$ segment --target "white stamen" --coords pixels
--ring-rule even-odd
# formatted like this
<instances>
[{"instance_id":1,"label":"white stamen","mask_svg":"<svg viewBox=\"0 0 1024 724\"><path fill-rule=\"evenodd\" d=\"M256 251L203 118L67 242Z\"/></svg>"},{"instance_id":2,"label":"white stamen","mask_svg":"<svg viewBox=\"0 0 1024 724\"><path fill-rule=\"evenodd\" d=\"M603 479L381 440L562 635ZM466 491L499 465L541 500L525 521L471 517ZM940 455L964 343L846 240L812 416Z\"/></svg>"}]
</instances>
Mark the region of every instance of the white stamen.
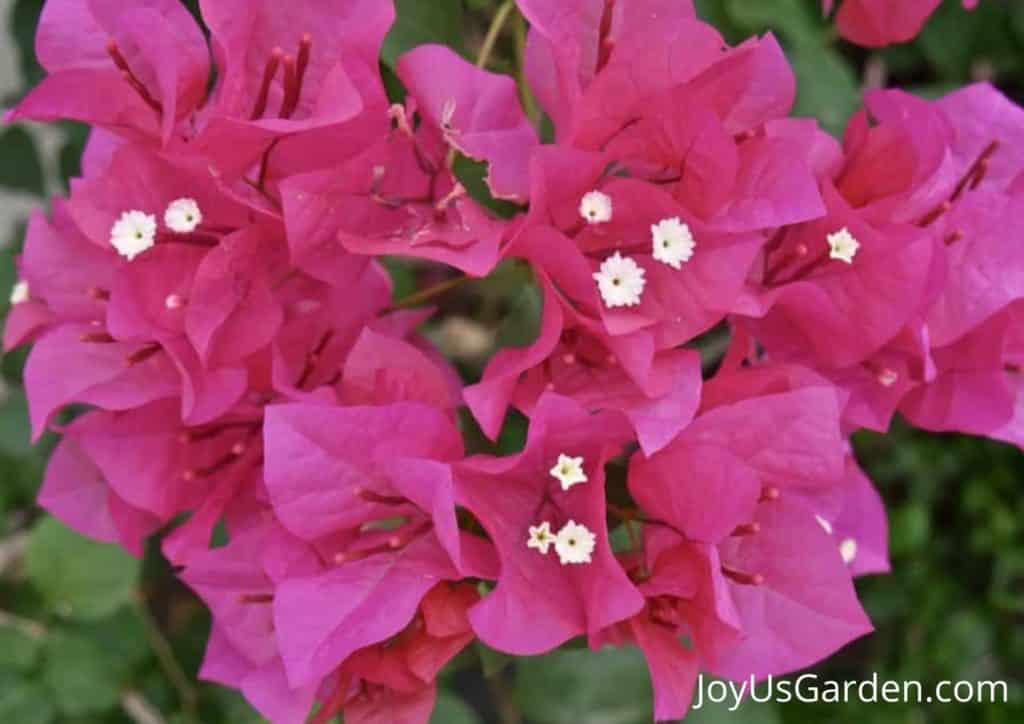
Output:
<instances>
[{"instance_id":1,"label":"white stamen","mask_svg":"<svg viewBox=\"0 0 1024 724\"><path fill-rule=\"evenodd\" d=\"M622 256L617 252L602 263L599 271L593 275L598 284L600 293L606 305L611 308L623 306L634 306L639 304L646 283L645 272L632 258Z\"/></svg>"},{"instance_id":2,"label":"white stamen","mask_svg":"<svg viewBox=\"0 0 1024 724\"><path fill-rule=\"evenodd\" d=\"M28 283L24 281L18 281L13 287L10 296L10 304L15 305L23 303L29 300L30 296L30 292Z\"/></svg>"},{"instance_id":3,"label":"white stamen","mask_svg":"<svg viewBox=\"0 0 1024 724\"><path fill-rule=\"evenodd\" d=\"M596 547L596 536L584 526L570 520L557 534L555 546L561 565L591 563L592 559L591 555Z\"/></svg>"},{"instance_id":4,"label":"white stamen","mask_svg":"<svg viewBox=\"0 0 1024 724\"><path fill-rule=\"evenodd\" d=\"M529 537L527 543L528 548L536 549L542 554L547 555L550 547L555 542L555 538L550 529L550 522L544 521L538 526L531 526L529 529Z\"/></svg>"},{"instance_id":5,"label":"white stamen","mask_svg":"<svg viewBox=\"0 0 1024 724\"><path fill-rule=\"evenodd\" d=\"M833 529L831 523L820 515L815 515L816 520L821 526L827 534L832 535L833 533Z\"/></svg>"},{"instance_id":6,"label":"white stamen","mask_svg":"<svg viewBox=\"0 0 1024 724\"><path fill-rule=\"evenodd\" d=\"M589 481L583 469L584 460L583 457L571 457L564 454L560 454L556 465L550 470L550 474L560 482L563 491L567 491L575 485Z\"/></svg>"},{"instance_id":7,"label":"white stamen","mask_svg":"<svg viewBox=\"0 0 1024 724\"><path fill-rule=\"evenodd\" d=\"M155 217L138 210L131 210L123 213L112 227L110 243L120 254L130 261L153 246L155 242L157 223Z\"/></svg>"},{"instance_id":8,"label":"white stamen","mask_svg":"<svg viewBox=\"0 0 1024 724\"><path fill-rule=\"evenodd\" d=\"M651 227L654 259L666 264L676 270L681 269L682 264L689 261L692 257L696 246L696 242L688 225L682 222L678 217L664 219Z\"/></svg>"},{"instance_id":9,"label":"white stamen","mask_svg":"<svg viewBox=\"0 0 1024 724\"><path fill-rule=\"evenodd\" d=\"M203 218L201 211L196 201L191 198L181 198L172 202L165 211L164 222L169 229L177 233L191 233L199 226Z\"/></svg>"},{"instance_id":10,"label":"white stamen","mask_svg":"<svg viewBox=\"0 0 1024 724\"><path fill-rule=\"evenodd\" d=\"M580 201L579 210L580 215L590 224L594 224L605 223L611 220L613 215L613 203L611 197L599 191L594 190L584 195Z\"/></svg>"},{"instance_id":11,"label":"white stamen","mask_svg":"<svg viewBox=\"0 0 1024 724\"><path fill-rule=\"evenodd\" d=\"M184 304L184 300L182 296L173 292L167 296L165 300L165 307L169 310L173 310L180 309Z\"/></svg>"},{"instance_id":12,"label":"white stamen","mask_svg":"<svg viewBox=\"0 0 1024 724\"><path fill-rule=\"evenodd\" d=\"M457 103L455 99L449 98L444 103L442 107L441 120L441 126L443 130L448 131L453 129L452 121L457 109Z\"/></svg>"},{"instance_id":13,"label":"white stamen","mask_svg":"<svg viewBox=\"0 0 1024 724\"><path fill-rule=\"evenodd\" d=\"M839 550L842 558L845 563L849 565L856 559L858 552L858 545L856 540L852 538L847 538L840 543Z\"/></svg>"},{"instance_id":14,"label":"white stamen","mask_svg":"<svg viewBox=\"0 0 1024 724\"><path fill-rule=\"evenodd\" d=\"M899 373L889 368L884 368L877 375L877 380L883 387L892 387L899 379Z\"/></svg>"},{"instance_id":15,"label":"white stamen","mask_svg":"<svg viewBox=\"0 0 1024 724\"><path fill-rule=\"evenodd\" d=\"M840 231L827 235L827 242L830 248L830 258L836 260L842 261L848 264L852 264L854 258L858 251L860 244L853 236L848 229L844 227Z\"/></svg>"}]
</instances>

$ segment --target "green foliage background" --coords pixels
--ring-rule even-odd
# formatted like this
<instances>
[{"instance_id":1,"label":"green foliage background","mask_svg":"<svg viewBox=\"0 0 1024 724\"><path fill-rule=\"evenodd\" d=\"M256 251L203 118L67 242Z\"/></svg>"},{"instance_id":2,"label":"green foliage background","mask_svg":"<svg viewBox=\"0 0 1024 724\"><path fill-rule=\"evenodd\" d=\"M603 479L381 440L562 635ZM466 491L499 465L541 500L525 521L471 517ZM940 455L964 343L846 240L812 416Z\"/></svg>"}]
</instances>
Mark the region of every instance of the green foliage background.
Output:
<instances>
[{"instance_id":1,"label":"green foliage background","mask_svg":"<svg viewBox=\"0 0 1024 724\"><path fill-rule=\"evenodd\" d=\"M745 705L741 711L704 710L687 719L695 724L837 722L998 724L1024 721L1024 465L1020 452L1007 446L953 436L927 436L898 425L889 437L863 433L856 440L859 457L881 487L890 515L894 575L862 581L859 589L878 630L815 670L823 679L862 680L877 672L882 680L1005 680L1011 687L1010 705ZM4 357L0 385L0 724L241 723L260 721L237 694L195 681L210 620L201 606L174 578L154 543L141 562L110 547L88 542L41 514L32 503L52 440L30 447L20 377L24 353ZM879 52L860 51L838 41L815 0L697 0L701 13L735 42L755 32L774 31L784 44L799 80L798 114L815 116L836 134L859 103L861 87L893 83L931 97L973 80L991 80L1020 102L1024 84L1024 2L988 0L973 14L963 14L957 0L947 0L916 43ZM646 668L637 652L606 651L594 656L574 649L516 663L478 646L459 657L445 675L435 723L632 724L651 720ZM55 133L14 126L0 132L0 205L14 198L41 206L76 173L84 129L67 123ZM479 46L498 0L398 0L400 21L385 45L384 67L409 46L429 40L447 43L472 57ZM3 39L18 59L21 89L3 102L8 105L42 75L32 55L32 38L42 0L11 0L0 5L10 10ZM526 340L537 305L515 273L504 271L476 289L477 297L498 294L515 299L497 320L501 339ZM23 227L0 231L0 300L7 300ZM490 65L496 71L513 69L516 32L503 36ZM408 291L414 271L394 264L398 289Z\"/></svg>"}]
</instances>

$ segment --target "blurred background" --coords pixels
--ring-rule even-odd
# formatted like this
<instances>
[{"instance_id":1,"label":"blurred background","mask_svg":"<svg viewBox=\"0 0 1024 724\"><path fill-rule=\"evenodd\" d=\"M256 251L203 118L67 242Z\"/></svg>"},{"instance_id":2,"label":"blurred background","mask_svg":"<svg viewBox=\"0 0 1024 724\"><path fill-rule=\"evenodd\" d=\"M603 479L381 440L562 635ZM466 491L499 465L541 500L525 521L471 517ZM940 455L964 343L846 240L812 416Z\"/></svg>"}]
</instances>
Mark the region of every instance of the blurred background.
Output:
<instances>
[{"instance_id":1,"label":"blurred background","mask_svg":"<svg viewBox=\"0 0 1024 724\"><path fill-rule=\"evenodd\" d=\"M1002 724L1024 720L1024 459L1018 450L988 441L917 433L898 423L889 437L863 433L855 439L859 458L881 489L890 515L893 575L859 581L858 589L878 632L852 645L815 671L825 680L920 680L927 687L943 680L1004 680L1010 684L1010 705L796 704L746 704L737 712L708 708L686 719L693 724L837 722ZM20 377L25 355L19 351L3 357L0 381L0 724L215 724L260 722L238 694L195 680L209 626L203 607L175 581L155 542L140 562L112 548L85 541L42 514L32 503L53 440L31 447ZM797 114L815 116L829 131L840 134L864 87L897 85L931 97L973 80L990 80L1019 102L1024 100L1024 1L985 0L977 11L965 15L958 0L947 0L915 43L876 53L841 44L821 14L819 0L697 0L701 13L734 42L770 29L780 37L799 79ZM572 650L515 662L481 647L470 647L445 673L436 724L638 724L651 720L648 674L639 653L607 651L595 656ZM77 170L85 129L70 123L42 128L28 125L0 128L0 318L5 313L27 214L63 191ZM436 340L470 362L498 341L528 340L537 306L530 294L516 295L516 276L501 275L450 298L449 320L432 330ZM384 69L401 51L424 41L443 42L474 58L500 0L397 0L400 19L385 48ZM0 0L0 103L7 108L42 76L31 47L42 0ZM521 21L515 17L490 60L492 70L511 70ZM417 270L394 263L398 294L409 292ZM465 318L483 307L493 328L475 327ZM489 298L518 300L493 307Z\"/></svg>"}]
</instances>

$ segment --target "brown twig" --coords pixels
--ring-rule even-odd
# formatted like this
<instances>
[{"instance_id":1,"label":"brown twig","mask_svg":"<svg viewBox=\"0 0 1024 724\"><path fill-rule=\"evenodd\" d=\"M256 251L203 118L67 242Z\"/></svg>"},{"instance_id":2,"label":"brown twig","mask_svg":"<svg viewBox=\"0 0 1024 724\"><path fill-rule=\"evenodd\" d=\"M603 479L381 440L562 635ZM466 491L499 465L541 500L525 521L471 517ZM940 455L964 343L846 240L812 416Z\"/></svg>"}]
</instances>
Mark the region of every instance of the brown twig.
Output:
<instances>
[{"instance_id":1,"label":"brown twig","mask_svg":"<svg viewBox=\"0 0 1024 724\"><path fill-rule=\"evenodd\" d=\"M157 709L150 703L138 691L127 691L122 694L121 701L121 707L124 713L136 724L165 724L165 720Z\"/></svg>"},{"instance_id":2,"label":"brown twig","mask_svg":"<svg viewBox=\"0 0 1024 724\"><path fill-rule=\"evenodd\" d=\"M487 685L499 717L500 724L521 724L523 720L521 713L510 688L502 675L496 675L487 679Z\"/></svg>"},{"instance_id":3,"label":"brown twig","mask_svg":"<svg viewBox=\"0 0 1024 724\"><path fill-rule=\"evenodd\" d=\"M387 311L394 311L416 307L432 299L456 288L470 281L471 277L465 276L461 276L450 279L428 288L410 295L392 304Z\"/></svg>"},{"instance_id":4,"label":"brown twig","mask_svg":"<svg viewBox=\"0 0 1024 724\"><path fill-rule=\"evenodd\" d=\"M191 679L181 666L177 659L169 642L164 635L149 609L145 598L140 594L136 599L136 610L142 622L147 639L161 668L178 695L184 712L194 718L197 712L198 702L198 692Z\"/></svg>"}]
</instances>

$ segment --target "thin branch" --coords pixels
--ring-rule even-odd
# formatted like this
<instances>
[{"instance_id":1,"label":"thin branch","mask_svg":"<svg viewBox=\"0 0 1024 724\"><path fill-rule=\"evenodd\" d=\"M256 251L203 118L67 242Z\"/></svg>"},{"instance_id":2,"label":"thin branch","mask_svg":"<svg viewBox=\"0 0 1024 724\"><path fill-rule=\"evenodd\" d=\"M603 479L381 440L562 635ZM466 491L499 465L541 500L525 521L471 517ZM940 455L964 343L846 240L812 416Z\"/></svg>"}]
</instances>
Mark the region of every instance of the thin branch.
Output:
<instances>
[{"instance_id":1,"label":"thin branch","mask_svg":"<svg viewBox=\"0 0 1024 724\"><path fill-rule=\"evenodd\" d=\"M8 569L12 568L20 561L27 546L28 540L28 532L20 532L4 540L0 540L0 576L6 573Z\"/></svg>"},{"instance_id":2,"label":"thin branch","mask_svg":"<svg viewBox=\"0 0 1024 724\"><path fill-rule=\"evenodd\" d=\"M165 721L159 711L142 696L139 692L133 691L125 691L121 698L121 707L125 714L136 724L165 724Z\"/></svg>"},{"instance_id":3,"label":"thin branch","mask_svg":"<svg viewBox=\"0 0 1024 724\"><path fill-rule=\"evenodd\" d=\"M44 638L47 634L47 630L45 626L35 621L18 616L5 611L0 610L0 626L13 628L17 629L30 638L37 640Z\"/></svg>"},{"instance_id":4,"label":"thin branch","mask_svg":"<svg viewBox=\"0 0 1024 724\"><path fill-rule=\"evenodd\" d=\"M507 19L515 8L515 4L514 0L506 0L496 13L489 28L477 57L476 64L477 68L485 68L489 61L495 46L504 28Z\"/></svg>"},{"instance_id":5,"label":"thin branch","mask_svg":"<svg viewBox=\"0 0 1024 724\"><path fill-rule=\"evenodd\" d=\"M516 55L516 80L521 104L527 117L535 128L540 127L541 111L527 80L525 72L525 49L527 38L527 22L521 13L517 13L514 26Z\"/></svg>"},{"instance_id":6,"label":"thin branch","mask_svg":"<svg viewBox=\"0 0 1024 724\"><path fill-rule=\"evenodd\" d=\"M387 311L393 311L415 307L462 285L469 281L472 277L464 276L458 276L408 296L392 304Z\"/></svg>"},{"instance_id":7,"label":"thin branch","mask_svg":"<svg viewBox=\"0 0 1024 724\"><path fill-rule=\"evenodd\" d=\"M198 701L198 693L191 679L178 662L171 646L151 613L143 596L139 595L136 600L136 609L142 621L147 638L161 668L177 692L184 711L194 717L197 711Z\"/></svg>"},{"instance_id":8,"label":"thin branch","mask_svg":"<svg viewBox=\"0 0 1024 724\"><path fill-rule=\"evenodd\" d=\"M523 718L509 685L502 675L497 675L487 679L487 685L499 717L501 724L522 724Z\"/></svg>"}]
</instances>

